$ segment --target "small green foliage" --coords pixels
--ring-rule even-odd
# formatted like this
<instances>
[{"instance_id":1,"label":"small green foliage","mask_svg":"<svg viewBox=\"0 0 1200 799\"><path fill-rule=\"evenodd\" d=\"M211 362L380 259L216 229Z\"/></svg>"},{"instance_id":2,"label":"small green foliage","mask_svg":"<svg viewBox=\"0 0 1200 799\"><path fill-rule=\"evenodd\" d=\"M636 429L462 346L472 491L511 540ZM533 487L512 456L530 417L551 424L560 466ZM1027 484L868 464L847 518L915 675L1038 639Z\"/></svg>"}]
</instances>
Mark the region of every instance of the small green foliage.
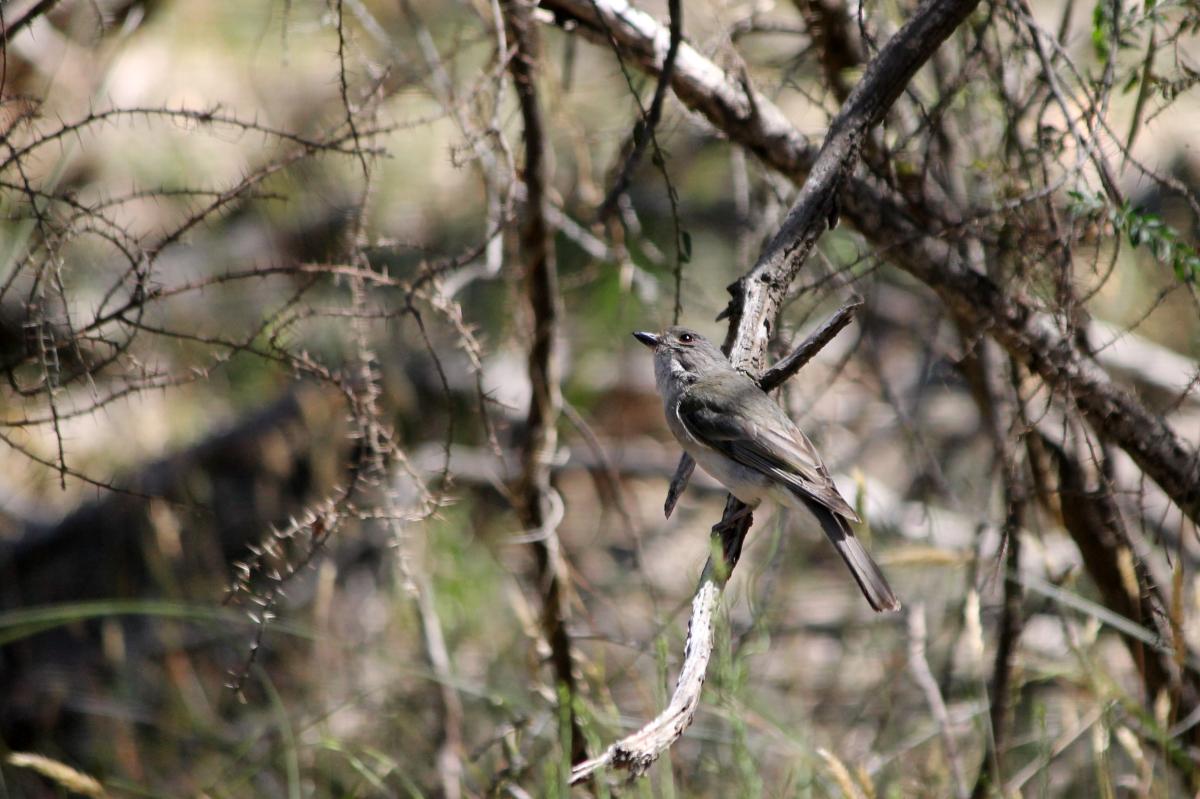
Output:
<instances>
[{"instance_id":1,"label":"small green foliage","mask_svg":"<svg viewBox=\"0 0 1200 799\"><path fill-rule=\"evenodd\" d=\"M1075 216L1099 220L1103 218L1112 224L1117 234L1126 236L1132 246L1147 248L1157 261L1171 267L1179 280L1193 285L1200 274L1200 255L1194 247L1181 239L1180 233L1156 214L1148 212L1134 206L1127 200L1118 207L1111 206L1101 192L1090 193L1071 190L1070 212Z\"/></svg>"},{"instance_id":2,"label":"small green foliage","mask_svg":"<svg viewBox=\"0 0 1200 799\"><path fill-rule=\"evenodd\" d=\"M1137 47L1138 28L1153 24L1160 18L1154 10L1153 3L1146 3L1141 12L1135 5L1122 9L1116 15L1111 0L1098 0L1093 9L1091 38L1094 54L1105 65L1112 56L1111 47L1115 38L1118 51Z\"/></svg>"},{"instance_id":3,"label":"small green foliage","mask_svg":"<svg viewBox=\"0 0 1200 799\"><path fill-rule=\"evenodd\" d=\"M1102 63L1107 63L1110 56L1110 42L1115 20L1110 4L1104 0L1099 0L1093 8L1092 21L1091 40L1094 53Z\"/></svg>"}]
</instances>

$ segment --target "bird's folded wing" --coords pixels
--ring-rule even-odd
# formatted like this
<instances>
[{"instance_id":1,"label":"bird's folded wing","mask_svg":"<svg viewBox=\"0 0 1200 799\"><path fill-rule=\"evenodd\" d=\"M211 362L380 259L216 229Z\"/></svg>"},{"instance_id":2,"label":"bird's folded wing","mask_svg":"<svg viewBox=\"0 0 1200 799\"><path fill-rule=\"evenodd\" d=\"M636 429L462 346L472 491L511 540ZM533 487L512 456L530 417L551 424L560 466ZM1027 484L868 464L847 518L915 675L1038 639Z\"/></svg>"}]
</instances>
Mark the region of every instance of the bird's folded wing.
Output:
<instances>
[{"instance_id":1,"label":"bird's folded wing","mask_svg":"<svg viewBox=\"0 0 1200 799\"><path fill-rule=\"evenodd\" d=\"M856 522L861 519L839 494L813 445L769 397L758 391L741 393L737 400L739 406L736 413L729 408L721 408L710 399L703 399L690 392L681 399L678 408L679 419L689 433L702 443L723 453L737 462L774 478L795 491ZM757 424L747 419L763 420Z\"/></svg>"}]
</instances>

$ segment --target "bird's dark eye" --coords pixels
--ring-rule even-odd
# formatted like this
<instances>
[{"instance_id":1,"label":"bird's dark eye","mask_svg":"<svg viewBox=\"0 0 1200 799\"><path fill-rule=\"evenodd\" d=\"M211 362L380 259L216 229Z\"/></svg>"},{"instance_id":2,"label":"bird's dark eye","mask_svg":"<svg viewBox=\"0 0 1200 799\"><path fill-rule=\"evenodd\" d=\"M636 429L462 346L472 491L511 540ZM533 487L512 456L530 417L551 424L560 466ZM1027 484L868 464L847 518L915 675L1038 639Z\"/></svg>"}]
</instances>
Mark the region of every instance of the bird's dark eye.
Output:
<instances>
[{"instance_id":1,"label":"bird's dark eye","mask_svg":"<svg viewBox=\"0 0 1200 799\"><path fill-rule=\"evenodd\" d=\"M678 340L682 343L687 344L693 343L694 339L693 335L689 333L681 333Z\"/></svg>"}]
</instances>

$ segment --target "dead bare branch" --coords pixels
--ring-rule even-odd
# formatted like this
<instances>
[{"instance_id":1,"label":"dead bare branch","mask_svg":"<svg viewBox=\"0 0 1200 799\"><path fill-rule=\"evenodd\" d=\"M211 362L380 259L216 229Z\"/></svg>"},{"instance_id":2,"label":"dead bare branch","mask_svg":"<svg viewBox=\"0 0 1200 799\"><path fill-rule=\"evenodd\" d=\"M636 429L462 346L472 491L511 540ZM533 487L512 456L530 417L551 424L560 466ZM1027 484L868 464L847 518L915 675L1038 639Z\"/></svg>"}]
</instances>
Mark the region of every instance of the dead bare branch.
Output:
<instances>
[{"instance_id":1,"label":"dead bare branch","mask_svg":"<svg viewBox=\"0 0 1200 799\"><path fill-rule=\"evenodd\" d=\"M509 64L524 126L524 168L525 200L520 229L520 246L524 269L524 283L532 314L532 331L528 360L532 391L523 446L522 473L517 491L518 512L525 529L536 534L532 542L537 566L537 587L542 599L542 632L550 649L556 684L565 692L566 715L569 719L572 764L587 758L586 743L574 706L577 687L571 641L567 628L569 580L556 529L555 491L551 483L551 466L557 450L557 423L562 411L557 342L561 306L552 241L546 216L545 133L535 79L538 61L536 33L529 6L522 0L506 0L502 4L508 35L517 51Z\"/></svg>"},{"instance_id":2,"label":"dead bare branch","mask_svg":"<svg viewBox=\"0 0 1200 799\"><path fill-rule=\"evenodd\" d=\"M908 637L908 666L925 697L932 716L937 723L945 752L946 760L950 767L952 783L957 797L963 799L967 796L967 790L947 708L939 686L930 669L926 655L927 633L924 603L918 602L909 610L907 619Z\"/></svg>"},{"instance_id":3,"label":"dead bare branch","mask_svg":"<svg viewBox=\"0 0 1200 799\"><path fill-rule=\"evenodd\" d=\"M972 382L981 417L985 422L995 455L993 468L1000 476L1004 508L1000 547L994 571L1002 575L1003 597L1000 620L996 632L996 648L989 691L991 727L981 768L971 793L972 799L982 799L996 786L1003 792L1004 782L1001 764L1013 715L1013 667L1018 643L1024 624L1022 587L1020 582L1022 535L1028 509L1023 439L1029 425L1017 396L1018 377L1010 372L1018 369L994 342L984 341L964 361L963 370Z\"/></svg>"}]
</instances>

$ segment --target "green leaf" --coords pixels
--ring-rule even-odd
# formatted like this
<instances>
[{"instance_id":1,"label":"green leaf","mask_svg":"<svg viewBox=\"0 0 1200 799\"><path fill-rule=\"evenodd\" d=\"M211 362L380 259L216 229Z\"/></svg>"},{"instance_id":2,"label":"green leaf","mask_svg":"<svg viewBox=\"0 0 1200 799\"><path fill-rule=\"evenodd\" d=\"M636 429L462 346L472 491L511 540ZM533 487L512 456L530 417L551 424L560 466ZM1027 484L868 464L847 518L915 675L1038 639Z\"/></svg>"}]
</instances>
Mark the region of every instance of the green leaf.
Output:
<instances>
[{"instance_id":1,"label":"green leaf","mask_svg":"<svg viewBox=\"0 0 1200 799\"><path fill-rule=\"evenodd\" d=\"M1106 62L1109 56L1109 29L1111 25L1109 7L1106 0L1100 0L1093 8L1091 39L1094 52L1099 60Z\"/></svg>"},{"instance_id":2,"label":"green leaf","mask_svg":"<svg viewBox=\"0 0 1200 799\"><path fill-rule=\"evenodd\" d=\"M1094 215L1107 207L1107 217L1117 236L1125 235L1133 247L1146 247L1157 262L1171 267L1179 280L1192 284L1200 277L1200 256L1194 247L1181 239L1181 234L1158 215L1135 208L1128 199L1117 208L1107 206L1105 197L1098 192L1094 196L1078 191L1068 191L1071 213Z\"/></svg>"},{"instance_id":3,"label":"green leaf","mask_svg":"<svg viewBox=\"0 0 1200 799\"><path fill-rule=\"evenodd\" d=\"M692 239L690 233L683 229L680 233L680 245L679 260L683 263L690 263L692 256Z\"/></svg>"}]
</instances>

